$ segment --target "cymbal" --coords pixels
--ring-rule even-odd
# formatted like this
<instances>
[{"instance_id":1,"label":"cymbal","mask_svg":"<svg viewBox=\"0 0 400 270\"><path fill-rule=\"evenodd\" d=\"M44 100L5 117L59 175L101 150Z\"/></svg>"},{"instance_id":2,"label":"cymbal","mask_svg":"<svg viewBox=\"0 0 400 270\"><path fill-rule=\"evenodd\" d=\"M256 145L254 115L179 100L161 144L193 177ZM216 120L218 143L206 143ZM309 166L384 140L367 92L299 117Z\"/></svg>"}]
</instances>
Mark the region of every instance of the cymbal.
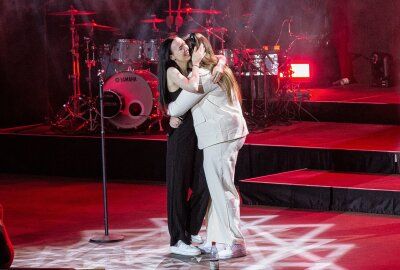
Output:
<instances>
[{"instance_id":1,"label":"cymbal","mask_svg":"<svg viewBox=\"0 0 400 270\"><path fill-rule=\"evenodd\" d=\"M109 26L97 24L93 19L92 21L87 23L83 23L75 24L75 26L80 27L89 27L93 29L105 31L117 31L117 28L116 28Z\"/></svg>"},{"instance_id":2,"label":"cymbal","mask_svg":"<svg viewBox=\"0 0 400 270\"><path fill-rule=\"evenodd\" d=\"M203 28L191 29L186 32L195 33L202 33L207 32L216 33L227 32L228 30L228 29L224 27L220 27L216 28L209 27L207 28Z\"/></svg>"},{"instance_id":3,"label":"cymbal","mask_svg":"<svg viewBox=\"0 0 400 270\"><path fill-rule=\"evenodd\" d=\"M166 22L164 21L166 20L157 18L153 18L151 19L144 19L140 21L143 23L157 23Z\"/></svg>"},{"instance_id":4,"label":"cymbal","mask_svg":"<svg viewBox=\"0 0 400 270\"><path fill-rule=\"evenodd\" d=\"M197 13L204 14L217 15L222 13L221 11L214 9L195 9L188 7L190 8L186 8L178 10L171 10L172 13ZM169 11L164 11L167 12L171 12Z\"/></svg>"},{"instance_id":5,"label":"cymbal","mask_svg":"<svg viewBox=\"0 0 400 270\"><path fill-rule=\"evenodd\" d=\"M48 13L48 15L57 16L70 16L75 15L73 16L87 15L91 15L95 14L95 12L89 11L80 11L71 7L71 9L63 11L57 12Z\"/></svg>"},{"instance_id":6,"label":"cymbal","mask_svg":"<svg viewBox=\"0 0 400 270\"><path fill-rule=\"evenodd\" d=\"M213 9L206 9L208 10L200 9L190 9L192 13L197 13L208 14L217 15L222 13L221 11Z\"/></svg>"}]
</instances>

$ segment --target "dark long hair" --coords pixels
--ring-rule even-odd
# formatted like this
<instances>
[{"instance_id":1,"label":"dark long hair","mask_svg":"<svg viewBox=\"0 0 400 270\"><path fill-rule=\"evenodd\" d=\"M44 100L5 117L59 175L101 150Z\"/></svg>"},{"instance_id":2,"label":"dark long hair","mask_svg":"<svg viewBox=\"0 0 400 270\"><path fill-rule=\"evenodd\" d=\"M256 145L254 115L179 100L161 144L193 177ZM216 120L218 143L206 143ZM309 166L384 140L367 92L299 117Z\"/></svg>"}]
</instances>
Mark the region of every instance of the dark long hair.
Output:
<instances>
[{"instance_id":1,"label":"dark long hair","mask_svg":"<svg viewBox=\"0 0 400 270\"><path fill-rule=\"evenodd\" d=\"M179 67L176 62L170 59L171 51L171 45L175 37L169 37L161 44L159 53L158 72L158 80L159 102L162 108L165 112L169 104L172 100L170 95L168 91L167 78L167 69L170 67L174 67L178 69L182 73L181 69Z\"/></svg>"}]
</instances>

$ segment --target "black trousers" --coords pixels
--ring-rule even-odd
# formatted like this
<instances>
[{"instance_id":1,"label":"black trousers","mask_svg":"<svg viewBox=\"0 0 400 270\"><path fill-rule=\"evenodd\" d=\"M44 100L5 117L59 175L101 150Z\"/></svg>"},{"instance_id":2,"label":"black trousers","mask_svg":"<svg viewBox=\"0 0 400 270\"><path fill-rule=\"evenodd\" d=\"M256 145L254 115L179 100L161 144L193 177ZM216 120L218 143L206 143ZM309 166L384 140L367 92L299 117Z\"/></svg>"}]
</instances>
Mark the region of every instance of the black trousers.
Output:
<instances>
[{"instance_id":1,"label":"black trousers","mask_svg":"<svg viewBox=\"0 0 400 270\"><path fill-rule=\"evenodd\" d=\"M203 160L203 152L197 148L197 139L194 129L191 114L188 114L179 128L170 133L167 143L166 170L167 196L168 226L170 236L170 246L175 245L180 239L187 244L191 243L190 235L196 235L200 231L204 217L206 213L210 197L202 164Z\"/></svg>"}]
</instances>

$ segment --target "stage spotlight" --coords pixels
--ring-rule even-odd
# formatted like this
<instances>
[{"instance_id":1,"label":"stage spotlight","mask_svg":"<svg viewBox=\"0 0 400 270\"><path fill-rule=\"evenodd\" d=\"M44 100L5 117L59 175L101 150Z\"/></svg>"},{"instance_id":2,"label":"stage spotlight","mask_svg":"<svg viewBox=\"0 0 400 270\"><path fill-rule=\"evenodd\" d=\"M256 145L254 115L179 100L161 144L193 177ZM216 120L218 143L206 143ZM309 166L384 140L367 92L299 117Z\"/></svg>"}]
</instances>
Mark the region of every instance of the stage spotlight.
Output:
<instances>
[{"instance_id":1,"label":"stage spotlight","mask_svg":"<svg viewBox=\"0 0 400 270\"><path fill-rule=\"evenodd\" d=\"M297 82L304 81L309 81L311 77L310 67L310 63L292 63L291 62L289 71L280 72L280 76L281 78L289 76L294 80Z\"/></svg>"},{"instance_id":2,"label":"stage spotlight","mask_svg":"<svg viewBox=\"0 0 400 270\"><path fill-rule=\"evenodd\" d=\"M310 77L310 65L308 64L296 64L292 63L291 66L291 67L293 71L292 77L295 78L302 78L309 79Z\"/></svg>"}]
</instances>

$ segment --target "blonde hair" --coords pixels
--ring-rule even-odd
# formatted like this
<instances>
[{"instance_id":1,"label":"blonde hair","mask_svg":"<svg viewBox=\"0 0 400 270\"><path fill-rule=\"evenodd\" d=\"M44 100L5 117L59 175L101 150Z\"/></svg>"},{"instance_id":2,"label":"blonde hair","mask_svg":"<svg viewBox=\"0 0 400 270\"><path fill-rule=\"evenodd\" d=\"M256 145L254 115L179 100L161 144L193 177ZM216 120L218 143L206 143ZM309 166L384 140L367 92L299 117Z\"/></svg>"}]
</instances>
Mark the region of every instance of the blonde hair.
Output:
<instances>
[{"instance_id":1,"label":"blonde hair","mask_svg":"<svg viewBox=\"0 0 400 270\"><path fill-rule=\"evenodd\" d=\"M228 66L224 66L223 74L218 84L226 93L228 98L229 103L232 104L236 100L241 103L241 93L239 85L232 71ZM202 67L206 68L211 71L218 64L218 59L215 55L211 45L207 38L201 34L196 33L196 46L202 44L204 45L206 54L202 60L200 64Z\"/></svg>"}]
</instances>

